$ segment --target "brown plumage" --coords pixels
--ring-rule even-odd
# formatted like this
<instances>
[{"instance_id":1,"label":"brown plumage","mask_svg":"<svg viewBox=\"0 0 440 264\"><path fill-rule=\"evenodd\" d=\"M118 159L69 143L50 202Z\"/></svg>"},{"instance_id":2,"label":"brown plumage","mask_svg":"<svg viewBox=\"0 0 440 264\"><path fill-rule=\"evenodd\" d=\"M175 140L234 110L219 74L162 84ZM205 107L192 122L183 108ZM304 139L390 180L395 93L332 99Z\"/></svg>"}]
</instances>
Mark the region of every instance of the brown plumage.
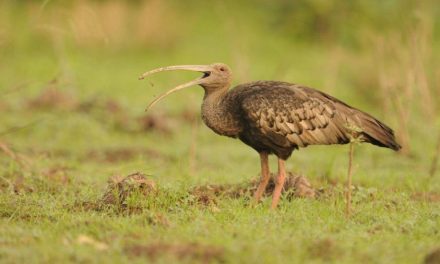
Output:
<instances>
[{"instance_id":1,"label":"brown plumage","mask_svg":"<svg viewBox=\"0 0 440 264\"><path fill-rule=\"evenodd\" d=\"M271 207L276 208L286 175L284 161L289 158L293 150L311 145L347 144L354 137L366 142L399 151L400 147L396 141L392 130L387 126L367 113L352 107L329 95L314 89L291 83L275 81L258 81L239 85L229 91L231 76L231 71L227 65L219 63L209 65L197 65L171 66L157 69L145 73L140 78L157 72L169 70L191 70L205 73L202 77L193 81L176 87L151 102L149 108L165 96L178 90L198 84L204 88L205 94L202 106L202 118L205 124L218 134L240 139L260 153L262 176L259 186L254 196L257 202L264 191L269 179L268 154L275 154L278 158L278 176Z\"/></svg>"}]
</instances>

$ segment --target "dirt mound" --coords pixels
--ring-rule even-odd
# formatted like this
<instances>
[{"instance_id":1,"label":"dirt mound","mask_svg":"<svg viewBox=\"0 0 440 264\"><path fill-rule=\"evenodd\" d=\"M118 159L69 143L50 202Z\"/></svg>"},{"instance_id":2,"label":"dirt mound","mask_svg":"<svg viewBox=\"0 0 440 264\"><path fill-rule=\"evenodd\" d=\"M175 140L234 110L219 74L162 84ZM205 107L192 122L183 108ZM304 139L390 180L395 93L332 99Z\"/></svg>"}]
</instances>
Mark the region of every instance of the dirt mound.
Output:
<instances>
[{"instance_id":1,"label":"dirt mound","mask_svg":"<svg viewBox=\"0 0 440 264\"><path fill-rule=\"evenodd\" d=\"M316 192L306 177L301 175L295 175L289 171L286 180L283 190L284 192L288 193L287 198L313 198L316 196ZM264 194L265 195L272 195L275 187L275 180L276 175L271 174L271 178ZM253 191L255 191L258 185L259 180L254 180L252 183Z\"/></svg>"},{"instance_id":2,"label":"dirt mound","mask_svg":"<svg viewBox=\"0 0 440 264\"><path fill-rule=\"evenodd\" d=\"M27 104L28 109L32 110L39 109L54 110L52 109L59 110L70 110L74 109L78 105L78 101L73 95L66 92L59 88L60 84L58 79L53 79L45 86L37 96L28 100L26 104Z\"/></svg>"},{"instance_id":3,"label":"dirt mound","mask_svg":"<svg viewBox=\"0 0 440 264\"><path fill-rule=\"evenodd\" d=\"M147 175L136 172L125 177L117 176L111 178L108 183L107 190L103 196L100 202L104 205L116 205L120 207L125 207L127 198L132 194L135 193L139 194L143 196L148 196L156 193L157 191L156 183L152 180L147 178Z\"/></svg>"},{"instance_id":4,"label":"dirt mound","mask_svg":"<svg viewBox=\"0 0 440 264\"><path fill-rule=\"evenodd\" d=\"M251 197L258 187L259 179L254 179L247 183L235 185L209 185L197 186L190 191L190 194L194 196L196 201L197 202L203 205L216 204L218 197L238 198L245 196ZM289 171L283 190L286 194L287 199L298 198L315 198L316 192L306 178L300 175L295 175ZM264 196L268 196L272 195L275 185L275 174L271 174L271 178L265 191Z\"/></svg>"},{"instance_id":5,"label":"dirt mound","mask_svg":"<svg viewBox=\"0 0 440 264\"><path fill-rule=\"evenodd\" d=\"M318 240L314 242L309 246L308 250L310 255L314 258L318 258L328 262L337 259L337 257L341 255L341 249L338 247L336 242L331 239L327 238L327 239Z\"/></svg>"},{"instance_id":6,"label":"dirt mound","mask_svg":"<svg viewBox=\"0 0 440 264\"><path fill-rule=\"evenodd\" d=\"M117 176L110 178L105 192L98 201L94 201L82 202L82 208L88 210L95 210L100 211L106 208L112 208L124 214L130 214L144 212L148 205L144 203L159 196L166 196L168 192L159 192L156 184L153 180L149 179L147 175L136 172L125 177ZM180 202L189 205L196 205L209 206L214 212L219 210L216 206L221 198L230 198L235 199L243 197L251 199L259 183L259 179L254 179L250 181L242 184L208 185L196 186L181 197ZM284 190L286 199L301 198L314 198L318 195L307 179L303 176L288 173ZM152 214L150 218L152 224L168 226L168 219L161 215L156 215ZM273 175L264 194L266 196L271 196L275 185L273 178L276 175ZM129 199L133 195L137 195L136 199Z\"/></svg>"},{"instance_id":7,"label":"dirt mound","mask_svg":"<svg viewBox=\"0 0 440 264\"><path fill-rule=\"evenodd\" d=\"M145 257L153 261L154 261L161 257L165 256L169 257L170 256L179 260L197 261L202 263L223 262L224 249L219 247L213 246L204 245L196 243L191 243L171 244L158 242L147 245L133 245L126 247L124 251L127 255L135 257Z\"/></svg>"},{"instance_id":8,"label":"dirt mound","mask_svg":"<svg viewBox=\"0 0 440 264\"><path fill-rule=\"evenodd\" d=\"M177 125L173 119L168 116L164 114L158 113L160 114L150 114L142 116L138 118L137 119L137 123L138 127L137 129L139 132L158 131L165 134L170 134L177 126Z\"/></svg>"}]
</instances>

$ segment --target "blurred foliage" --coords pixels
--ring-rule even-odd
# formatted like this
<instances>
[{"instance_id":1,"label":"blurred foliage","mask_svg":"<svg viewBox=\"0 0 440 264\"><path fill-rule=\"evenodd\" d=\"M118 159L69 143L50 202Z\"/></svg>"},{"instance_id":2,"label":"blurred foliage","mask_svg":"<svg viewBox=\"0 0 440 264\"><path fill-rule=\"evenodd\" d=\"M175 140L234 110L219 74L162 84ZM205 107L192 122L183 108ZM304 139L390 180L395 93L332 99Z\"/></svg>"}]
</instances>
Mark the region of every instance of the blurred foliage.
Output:
<instances>
[{"instance_id":1,"label":"blurred foliage","mask_svg":"<svg viewBox=\"0 0 440 264\"><path fill-rule=\"evenodd\" d=\"M362 0L346 1L327 1L323 0L301 1L287 1L265 1L266 8L273 10L272 25L285 33L289 33L301 39L305 39L309 41L340 41L344 43L352 44L367 31L376 31L380 33L387 33L395 31L402 31L408 33L408 29L419 21L424 19L435 18L432 22L439 26L440 8L436 1L389 0L383 1L366 1Z\"/></svg>"},{"instance_id":2,"label":"blurred foliage","mask_svg":"<svg viewBox=\"0 0 440 264\"><path fill-rule=\"evenodd\" d=\"M79 91L92 93L104 90L112 94L125 84L129 77L108 78L114 72L124 71L129 76L142 69L168 64L226 62L234 69L234 84L257 79L276 79L305 84L319 88L373 113L395 127L400 138L409 145L412 133L421 139L428 130L420 130L422 120L436 131L439 123L435 114L439 109L440 53L439 44L440 6L435 0L335 1L316 0L304 1L273 0L239 1L151 0L145 1L88 0L68 1L25 1L5 0L0 2L0 65L4 70L0 78L0 88L16 86L18 80L37 81L46 83L55 78ZM120 91L127 100L137 100L136 92ZM83 81L78 76L88 76L93 71L93 77Z\"/></svg>"},{"instance_id":3,"label":"blurred foliage","mask_svg":"<svg viewBox=\"0 0 440 264\"><path fill-rule=\"evenodd\" d=\"M365 34L386 34L398 31L408 35L418 23L429 23L433 28L433 36L438 36L440 21L440 6L436 0L411 1L407 0L366 1L362 0L346 1L307 0L293 1L286 0L226 1L201 2L196 0L180 1L173 0L167 1L154 0L144 1L139 0L127 1L102 0L88 1L63 1L39 0L25 1L6 0L1 3L1 33L2 44L13 43L19 28L30 27L30 31L43 40L54 34L68 34L80 45L109 44L115 46L140 43L156 47L168 47L179 40L179 36L193 30L194 25L202 23L209 25L214 21L223 23L222 27L230 23L249 24L261 28L269 34L278 34L290 41L329 43L336 43L348 45L358 45ZM21 17L19 21L14 18Z\"/></svg>"}]
</instances>

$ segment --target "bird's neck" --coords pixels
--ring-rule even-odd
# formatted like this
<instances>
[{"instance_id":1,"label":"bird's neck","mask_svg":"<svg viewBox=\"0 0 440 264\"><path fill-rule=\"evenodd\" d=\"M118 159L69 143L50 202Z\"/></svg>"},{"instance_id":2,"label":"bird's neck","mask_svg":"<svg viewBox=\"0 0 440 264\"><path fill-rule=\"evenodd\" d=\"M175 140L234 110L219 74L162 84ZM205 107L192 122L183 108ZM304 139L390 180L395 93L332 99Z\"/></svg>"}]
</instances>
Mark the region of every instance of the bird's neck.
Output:
<instances>
[{"instance_id":1,"label":"bird's neck","mask_svg":"<svg viewBox=\"0 0 440 264\"><path fill-rule=\"evenodd\" d=\"M224 89L217 89L213 91L207 91L205 88L205 94L202 106L202 118L204 123L215 132L218 134L233 137L237 137L241 129L239 121L239 118L236 113L237 112L234 107L235 105L232 100L228 95L228 89L227 87Z\"/></svg>"}]
</instances>

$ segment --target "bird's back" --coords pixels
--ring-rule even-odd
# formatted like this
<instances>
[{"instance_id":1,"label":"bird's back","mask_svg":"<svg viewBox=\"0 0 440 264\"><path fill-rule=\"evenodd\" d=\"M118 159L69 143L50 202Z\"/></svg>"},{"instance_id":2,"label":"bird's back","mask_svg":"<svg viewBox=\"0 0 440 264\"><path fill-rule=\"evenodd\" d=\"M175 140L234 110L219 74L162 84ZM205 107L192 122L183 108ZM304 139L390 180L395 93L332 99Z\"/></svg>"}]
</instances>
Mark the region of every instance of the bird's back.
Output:
<instances>
[{"instance_id":1,"label":"bird's back","mask_svg":"<svg viewBox=\"0 0 440 264\"><path fill-rule=\"evenodd\" d=\"M276 154L282 158L288 158L294 149L311 145L344 144L350 142L351 138L357 137L364 141L379 146L397 150L401 147L396 143L393 131L387 126L370 115L350 106L343 102L329 95L311 88L285 82L271 81L258 81L240 85L231 90L225 99L235 106L242 128L239 137L242 141L251 146L258 151L264 151Z\"/></svg>"}]
</instances>

